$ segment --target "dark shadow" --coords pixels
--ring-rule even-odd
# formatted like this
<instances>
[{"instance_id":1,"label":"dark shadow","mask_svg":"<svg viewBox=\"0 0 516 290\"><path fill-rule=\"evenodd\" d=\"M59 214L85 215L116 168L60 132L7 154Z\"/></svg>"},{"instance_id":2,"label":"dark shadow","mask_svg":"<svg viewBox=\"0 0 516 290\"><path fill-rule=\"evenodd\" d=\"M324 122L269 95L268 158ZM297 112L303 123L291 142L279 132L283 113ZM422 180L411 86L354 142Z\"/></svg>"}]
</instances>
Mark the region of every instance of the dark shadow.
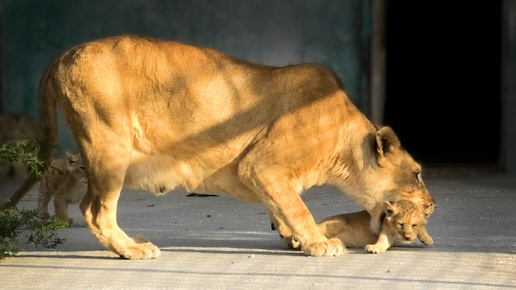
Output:
<instances>
[{"instance_id":1,"label":"dark shadow","mask_svg":"<svg viewBox=\"0 0 516 290\"><path fill-rule=\"evenodd\" d=\"M385 116L385 125L391 126L398 135L403 145L414 157L425 165L453 166L458 165L474 166L485 165L499 165L500 152L501 102L501 0L493 0L481 5L474 4L466 7L461 2L450 2L445 6L435 3L416 2L408 5L399 1L389 1L387 6L386 41L387 56ZM415 33L406 34L409 26L413 28ZM478 21L478 15L482 15L483 21Z\"/></svg>"}]
</instances>

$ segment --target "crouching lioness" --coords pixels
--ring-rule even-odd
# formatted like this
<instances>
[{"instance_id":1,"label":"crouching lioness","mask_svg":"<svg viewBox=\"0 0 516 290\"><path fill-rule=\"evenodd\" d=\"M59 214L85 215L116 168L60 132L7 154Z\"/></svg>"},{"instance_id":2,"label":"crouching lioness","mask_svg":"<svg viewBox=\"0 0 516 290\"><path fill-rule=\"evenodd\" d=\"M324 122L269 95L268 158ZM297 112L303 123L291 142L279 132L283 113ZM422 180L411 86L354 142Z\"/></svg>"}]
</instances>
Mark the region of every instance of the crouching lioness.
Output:
<instances>
[{"instance_id":1,"label":"crouching lioness","mask_svg":"<svg viewBox=\"0 0 516 290\"><path fill-rule=\"evenodd\" d=\"M337 256L345 253L345 246L337 239L327 239L319 230L311 214L299 196L304 190L315 185L330 184L335 185L365 208L374 217L383 213L382 202L406 199L425 204L433 202L420 177L421 167L400 146L399 140L389 127L377 128L353 105L335 74L321 65L302 65L283 67L268 67L237 60L211 49L138 37L123 36L86 43L66 52L49 65L42 78L39 91L39 102L43 136L53 145L57 141L56 104L60 107L78 145L84 161L89 182L87 193L80 205L86 224L104 247L128 259L158 258L160 250L150 242L129 237L116 225L117 200L124 185L160 194L177 188L194 192L213 191L224 192L243 200L262 202L269 208L273 222L286 242L297 241L306 255L321 256ZM41 156L49 161L53 156L52 149L44 149ZM30 178L23 188L30 187Z\"/></svg>"}]
</instances>

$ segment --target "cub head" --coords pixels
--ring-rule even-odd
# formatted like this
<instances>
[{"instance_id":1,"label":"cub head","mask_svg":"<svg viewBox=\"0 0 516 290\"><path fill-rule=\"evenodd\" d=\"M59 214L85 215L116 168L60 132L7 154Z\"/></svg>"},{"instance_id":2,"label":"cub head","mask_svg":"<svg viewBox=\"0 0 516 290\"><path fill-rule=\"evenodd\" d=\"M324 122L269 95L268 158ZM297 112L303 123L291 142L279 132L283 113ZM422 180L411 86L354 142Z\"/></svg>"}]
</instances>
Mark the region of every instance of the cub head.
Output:
<instances>
[{"instance_id":1,"label":"cub head","mask_svg":"<svg viewBox=\"0 0 516 290\"><path fill-rule=\"evenodd\" d=\"M391 232L394 233L398 236L398 240L403 243L412 243L418 236L419 230L427 225L426 212L429 208L423 208L408 200L399 200L401 201L393 202L385 201L383 204L385 215L385 220Z\"/></svg>"},{"instance_id":2,"label":"cub head","mask_svg":"<svg viewBox=\"0 0 516 290\"><path fill-rule=\"evenodd\" d=\"M407 199L425 208L435 208L435 201L430 195L422 179L422 171L421 167L401 146L399 139L390 127L383 127L377 131L373 145L373 153L370 159L370 173L369 181L375 188L370 190L376 191L375 196L382 197L382 201L389 200L396 201L402 199Z\"/></svg>"},{"instance_id":3,"label":"cub head","mask_svg":"<svg viewBox=\"0 0 516 290\"><path fill-rule=\"evenodd\" d=\"M69 174L76 180L85 184L88 183L85 170L84 163L79 153L75 155L69 152L65 152L65 159L67 167L68 171L69 169Z\"/></svg>"}]
</instances>

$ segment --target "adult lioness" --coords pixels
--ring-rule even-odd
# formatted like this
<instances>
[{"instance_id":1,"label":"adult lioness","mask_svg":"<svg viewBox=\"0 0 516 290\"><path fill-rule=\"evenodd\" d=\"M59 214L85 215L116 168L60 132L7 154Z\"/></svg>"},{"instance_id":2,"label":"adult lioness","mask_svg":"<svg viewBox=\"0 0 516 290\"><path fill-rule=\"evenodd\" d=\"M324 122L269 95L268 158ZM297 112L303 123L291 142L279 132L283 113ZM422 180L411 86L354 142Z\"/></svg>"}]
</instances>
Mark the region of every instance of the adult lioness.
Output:
<instances>
[{"instance_id":1,"label":"adult lioness","mask_svg":"<svg viewBox=\"0 0 516 290\"><path fill-rule=\"evenodd\" d=\"M375 216L383 212L381 201L388 200L409 199L421 203L432 203L431 198L420 177L421 167L402 149L394 132L388 127L378 129L353 105L335 74L321 65L302 65L283 67L268 67L237 60L211 49L139 37L123 36L86 43L66 52L49 65L42 78L39 91L39 99L43 136L54 144L57 136L56 101L60 107L78 145L85 164L89 182L88 191L80 205L87 225L102 245L125 258L134 259L154 258L160 255L159 249L149 242L128 237L118 226L116 219L117 202L123 185L146 190L159 194L178 188L194 192L213 191L224 192L246 201L260 201L266 204L282 236L299 242L306 255L321 256L338 256L346 251L339 239L327 239L318 229L311 214L299 196L303 190L315 185L334 184ZM42 157L52 159L52 150L43 150Z\"/></svg>"}]
</instances>

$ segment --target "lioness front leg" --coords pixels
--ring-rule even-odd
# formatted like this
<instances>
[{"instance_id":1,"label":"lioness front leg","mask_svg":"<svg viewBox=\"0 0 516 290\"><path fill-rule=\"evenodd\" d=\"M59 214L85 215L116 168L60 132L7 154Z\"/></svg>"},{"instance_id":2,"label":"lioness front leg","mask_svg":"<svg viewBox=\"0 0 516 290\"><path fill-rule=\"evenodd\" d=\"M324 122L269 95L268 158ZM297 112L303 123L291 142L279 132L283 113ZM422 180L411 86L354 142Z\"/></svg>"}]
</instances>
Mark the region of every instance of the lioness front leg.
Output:
<instances>
[{"instance_id":1,"label":"lioness front leg","mask_svg":"<svg viewBox=\"0 0 516 290\"><path fill-rule=\"evenodd\" d=\"M291 183L286 176L290 175L286 172L284 172L285 168L261 163L251 163L255 161L250 158L248 160L244 160L239 167L239 176L244 184L253 190L261 197L268 208L278 220L282 220L291 230L293 234L293 238L299 242L304 253L307 255L322 257L340 256L347 252L340 239L327 239L319 230L310 212L296 191L292 188Z\"/></svg>"}]
</instances>

